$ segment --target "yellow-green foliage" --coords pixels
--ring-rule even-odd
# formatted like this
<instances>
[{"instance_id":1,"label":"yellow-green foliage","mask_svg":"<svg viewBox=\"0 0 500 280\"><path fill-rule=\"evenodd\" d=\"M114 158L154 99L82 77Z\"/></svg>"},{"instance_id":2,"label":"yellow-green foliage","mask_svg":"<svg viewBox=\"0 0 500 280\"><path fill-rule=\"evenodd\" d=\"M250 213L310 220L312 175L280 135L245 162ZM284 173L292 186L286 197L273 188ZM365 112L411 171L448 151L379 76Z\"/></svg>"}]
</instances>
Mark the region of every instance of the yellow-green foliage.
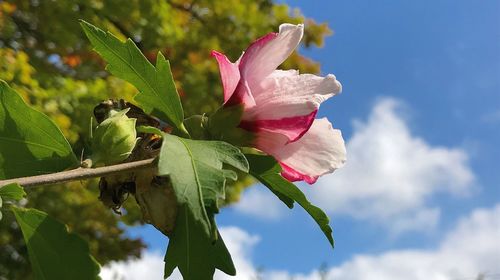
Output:
<instances>
[{"instance_id":1,"label":"yellow-green foliage","mask_svg":"<svg viewBox=\"0 0 500 280\"><path fill-rule=\"evenodd\" d=\"M255 39L269 32L276 32L280 22L305 23L304 47L322 46L325 36L331 33L326 24L318 24L284 4L276 4L269 0L199 0L195 1L167 0L87 0L43 1L5 0L0 2L0 79L5 80L31 104L51 117L60 127L73 146L74 151L79 154L89 142L89 121L94 107L103 100L111 98L122 98L130 102L136 91L134 87L108 74L104 69L105 63L93 52L77 21L83 19L112 32L122 38L131 37L148 59L153 60L159 50L170 60L175 81L180 94L186 116L213 112L221 105L222 95L217 65L210 55L211 49L225 52L231 60L236 60L244 49ZM140 241L126 238L118 225L119 220L136 225L141 217L134 201L125 202L124 216L120 217L105 209L97 199L98 194L95 182L90 180L83 189L77 182L61 187L41 188L29 194L29 206L38 208L64 222L90 242L91 251L103 265L112 260L124 259L131 255L138 255L143 245ZM26 279L29 275L26 251L19 231L12 228L12 217L5 213L0 225L0 279ZM294 68L311 73L319 72L319 64L295 52L284 64L282 68ZM238 182L228 188L227 204L238 200L242 189L253 182L249 177L242 176Z\"/></svg>"}]
</instances>

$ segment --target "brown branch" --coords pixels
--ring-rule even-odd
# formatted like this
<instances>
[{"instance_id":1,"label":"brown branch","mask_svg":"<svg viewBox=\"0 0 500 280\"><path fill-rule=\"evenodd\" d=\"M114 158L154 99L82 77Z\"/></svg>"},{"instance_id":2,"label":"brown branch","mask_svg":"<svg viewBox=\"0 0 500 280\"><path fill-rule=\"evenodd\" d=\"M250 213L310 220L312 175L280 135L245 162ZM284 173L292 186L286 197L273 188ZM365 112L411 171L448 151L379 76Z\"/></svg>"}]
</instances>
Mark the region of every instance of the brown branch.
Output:
<instances>
[{"instance_id":1,"label":"brown branch","mask_svg":"<svg viewBox=\"0 0 500 280\"><path fill-rule=\"evenodd\" d=\"M143 53L146 51L141 41L135 39L135 38L132 34L132 33L127 30L124 25L123 25L118 21L113 19L109 16L104 16L105 20L106 19L118 29L125 37L130 38Z\"/></svg>"},{"instance_id":2,"label":"brown branch","mask_svg":"<svg viewBox=\"0 0 500 280\"><path fill-rule=\"evenodd\" d=\"M130 172L144 169L155 168L156 164L155 158L130 162L114 165L96 168L79 168L71 170L48 174L33 176L12 179L4 180L0 180L0 188L9 184L17 183L26 188L37 186L54 184L87 179L91 178L107 176L126 172Z\"/></svg>"},{"instance_id":3,"label":"brown branch","mask_svg":"<svg viewBox=\"0 0 500 280\"><path fill-rule=\"evenodd\" d=\"M172 7L178 10L180 10L188 13L192 16L191 17L199 21L200 23L205 24L207 24L206 23L203 17L201 16L196 12L195 13L194 6L196 1L193 1L189 6L185 6L182 4L174 3L173 1L169 0L167 0L166 3L170 5Z\"/></svg>"}]
</instances>

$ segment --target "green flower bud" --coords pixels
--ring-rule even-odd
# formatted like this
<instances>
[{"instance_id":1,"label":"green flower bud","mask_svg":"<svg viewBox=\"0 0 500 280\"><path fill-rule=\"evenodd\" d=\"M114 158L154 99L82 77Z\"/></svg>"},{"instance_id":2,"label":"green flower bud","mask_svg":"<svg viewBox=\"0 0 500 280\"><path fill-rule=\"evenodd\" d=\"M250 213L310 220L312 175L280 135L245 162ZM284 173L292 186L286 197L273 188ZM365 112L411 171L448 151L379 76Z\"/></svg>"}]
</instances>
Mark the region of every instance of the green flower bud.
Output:
<instances>
[{"instance_id":1,"label":"green flower bud","mask_svg":"<svg viewBox=\"0 0 500 280\"><path fill-rule=\"evenodd\" d=\"M137 141L137 135L135 126L136 122L136 118L130 118L125 115L129 109L126 109L121 111L113 112L110 117L101 122L97 127L93 135L91 144L92 152L91 160L93 165L110 165L124 161L131 153Z\"/></svg>"}]
</instances>

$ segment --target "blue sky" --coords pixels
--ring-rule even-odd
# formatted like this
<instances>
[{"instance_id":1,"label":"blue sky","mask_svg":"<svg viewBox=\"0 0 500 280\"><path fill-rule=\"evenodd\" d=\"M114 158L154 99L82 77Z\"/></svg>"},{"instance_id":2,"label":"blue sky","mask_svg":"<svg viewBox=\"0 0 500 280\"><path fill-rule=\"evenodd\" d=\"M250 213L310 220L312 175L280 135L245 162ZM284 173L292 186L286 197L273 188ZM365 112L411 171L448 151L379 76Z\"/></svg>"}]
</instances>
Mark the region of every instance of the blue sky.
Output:
<instances>
[{"instance_id":1,"label":"blue sky","mask_svg":"<svg viewBox=\"0 0 500 280\"><path fill-rule=\"evenodd\" d=\"M336 248L332 251L327 242L310 218L299 207L290 212L259 185L246 192L240 205L223 210L217 220L228 235L242 273L237 279L247 279L259 269L263 269L266 279L288 279L292 274L298 279L319 279L315 271L322 263L327 265L331 279L403 279L434 279L426 274L435 269L433 276L456 277L473 277L482 271L493 280L500 268L487 260L500 259L500 175L498 162L500 135L500 1L437 0L433 1L289 1L288 4L319 22L327 22L336 34L326 39L324 48L307 50L301 52L322 63L322 74L334 73L343 85L343 93L325 102L320 109L320 115L328 117L336 127L341 129L348 146L348 161L346 168L320 180L315 186L300 185L312 200L324 208L332 219ZM131 230L130 235L142 235L151 244L147 263L161 265L156 257L165 250L166 240L149 227ZM452 245L462 236L465 243L476 244L471 248ZM426 271L421 276L410 277L416 268L412 264ZM443 265L431 265L437 261Z\"/></svg>"}]
</instances>

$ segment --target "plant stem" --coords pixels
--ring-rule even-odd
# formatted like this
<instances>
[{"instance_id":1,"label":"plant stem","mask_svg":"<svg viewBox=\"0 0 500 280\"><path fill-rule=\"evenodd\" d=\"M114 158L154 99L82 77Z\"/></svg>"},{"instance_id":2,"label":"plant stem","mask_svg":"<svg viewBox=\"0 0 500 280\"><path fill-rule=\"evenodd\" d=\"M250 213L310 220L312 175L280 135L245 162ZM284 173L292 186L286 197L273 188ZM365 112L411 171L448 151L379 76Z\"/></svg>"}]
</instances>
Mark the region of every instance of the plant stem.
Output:
<instances>
[{"instance_id":1,"label":"plant stem","mask_svg":"<svg viewBox=\"0 0 500 280\"><path fill-rule=\"evenodd\" d=\"M53 184L82 180L91 178L107 176L127 172L135 171L143 169L154 168L156 167L156 163L155 158L130 162L114 165L96 168L79 168L71 170L48 174L33 176L12 179L4 180L0 180L0 188L8 184L17 183L26 188L30 187Z\"/></svg>"}]
</instances>

